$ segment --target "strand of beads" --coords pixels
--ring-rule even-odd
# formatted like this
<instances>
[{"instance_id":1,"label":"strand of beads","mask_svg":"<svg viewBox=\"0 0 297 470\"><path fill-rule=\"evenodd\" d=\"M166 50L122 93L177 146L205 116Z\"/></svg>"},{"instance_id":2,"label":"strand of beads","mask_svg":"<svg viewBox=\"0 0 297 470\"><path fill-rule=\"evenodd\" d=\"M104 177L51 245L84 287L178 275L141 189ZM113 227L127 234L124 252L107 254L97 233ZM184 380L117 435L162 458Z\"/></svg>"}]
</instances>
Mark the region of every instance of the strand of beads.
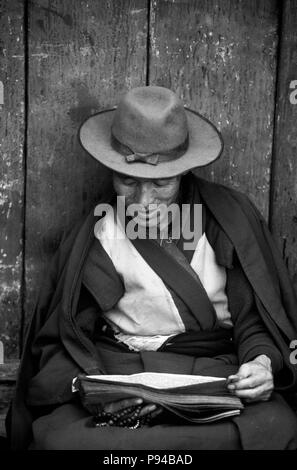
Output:
<instances>
[{"instance_id":1,"label":"strand of beads","mask_svg":"<svg viewBox=\"0 0 297 470\"><path fill-rule=\"evenodd\" d=\"M124 409L116 413L111 414L103 411L96 415L93 419L94 425L99 427L108 426L114 426L127 427L133 429L135 429L139 427L142 421L144 422L143 418L139 418L139 416L142 406L133 406Z\"/></svg>"}]
</instances>

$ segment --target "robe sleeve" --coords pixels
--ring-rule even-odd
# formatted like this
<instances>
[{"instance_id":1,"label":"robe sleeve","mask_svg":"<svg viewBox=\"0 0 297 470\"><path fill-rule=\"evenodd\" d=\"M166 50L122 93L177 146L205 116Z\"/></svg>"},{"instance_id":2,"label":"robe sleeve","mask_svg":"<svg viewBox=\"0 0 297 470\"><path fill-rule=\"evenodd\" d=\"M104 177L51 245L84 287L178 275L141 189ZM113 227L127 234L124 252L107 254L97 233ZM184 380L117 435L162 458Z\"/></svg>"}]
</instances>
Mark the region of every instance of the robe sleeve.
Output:
<instances>
[{"instance_id":1,"label":"robe sleeve","mask_svg":"<svg viewBox=\"0 0 297 470\"><path fill-rule=\"evenodd\" d=\"M257 310L252 289L240 265L238 259L235 259L233 268L227 271L227 293L230 310L234 327L234 334L233 338L237 352L240 364L250 361L259 355L264 354L268 356L271 360L272 370L275 375L283 368L283 361L282 356L265 326Z\"/></svg>"}]
</instances>

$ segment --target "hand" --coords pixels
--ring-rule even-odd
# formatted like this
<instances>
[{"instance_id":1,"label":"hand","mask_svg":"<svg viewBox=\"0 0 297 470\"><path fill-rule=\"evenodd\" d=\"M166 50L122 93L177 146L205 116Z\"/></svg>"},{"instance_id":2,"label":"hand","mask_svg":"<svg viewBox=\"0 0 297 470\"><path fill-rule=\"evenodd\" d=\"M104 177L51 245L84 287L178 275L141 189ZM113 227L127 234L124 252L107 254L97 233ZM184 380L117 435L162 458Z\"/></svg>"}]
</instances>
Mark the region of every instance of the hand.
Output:
<instances>
[{"instance_id":1,"label":"hand","mask_svg":"<svg viewBox=\"0 0 297 470\"><path fill-rule=\"evenodd\" d=\"M120 412L127 411L128 415L132 415L134 410L138 407L141 407L138 416L140 418L148 417L152 419L159 415L163 411L162 407L158 407L154 404L143 404L143 400L140 398L130 398L106 404L103 408L103 412L115 415L119 414ZM131 410L129 414L129 409Z\"/></svg>"},{"instance_id":2,"label":"hand","mask_svg":"<svg viewBox=\"0 0 297 470\"><path fill-rule=\"evenodd\" d=\"M260 355L253 360L242 365L240 367L236 375L228 376L227 383L228 388L232 393L248 402L263 401L269 400L274 387L272 370L271 367L271 360L265 355Z\"/></svg>"}]
</instances>

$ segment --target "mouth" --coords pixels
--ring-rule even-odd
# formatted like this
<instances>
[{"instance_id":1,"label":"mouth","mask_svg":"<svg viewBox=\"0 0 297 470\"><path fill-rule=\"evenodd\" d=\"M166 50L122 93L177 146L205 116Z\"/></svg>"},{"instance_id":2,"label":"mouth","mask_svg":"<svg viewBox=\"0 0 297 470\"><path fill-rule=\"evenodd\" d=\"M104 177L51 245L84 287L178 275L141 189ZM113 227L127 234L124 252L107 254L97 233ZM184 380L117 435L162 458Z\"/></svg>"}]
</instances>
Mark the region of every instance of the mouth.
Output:
<instances>
[{"instance_id":1,"label":"mouth","mask_svg":"<svg viewBox=\"0 0 297 470\"><path fill-rule=\"evenodd\" d=\"M130 210L128 205L127 209L127 214L137 223L141 226L149 227L158 226L168 225L168 207L163 204L158 205L154 204L151 208L149 207L146 211L142 206L136 208L134 205Z\"/></svg>"},{"instance_id":2,"label":"mouth","mask_svg":"<svg viewBox=\"0 0 297 470\"><path fill-rule=\"evenodd\" d=\"M160 213L157 211L145 211L147 212L138 211L135 217L144 220L150 220L158 218L159 215L160 217Z\"/></svg>"},{"instance_id":3,"label":"mouth","mask_svg":"<svg viewBox=\"0 0 297 470\"><path fill-rule=\"evenodd\" d=\"M160 213L159 215L156 211L155 213L138 213L134 216L134 220L141 225L151 226L152 225L158 225L160 222Z\"/></svg>"}]
</instances>

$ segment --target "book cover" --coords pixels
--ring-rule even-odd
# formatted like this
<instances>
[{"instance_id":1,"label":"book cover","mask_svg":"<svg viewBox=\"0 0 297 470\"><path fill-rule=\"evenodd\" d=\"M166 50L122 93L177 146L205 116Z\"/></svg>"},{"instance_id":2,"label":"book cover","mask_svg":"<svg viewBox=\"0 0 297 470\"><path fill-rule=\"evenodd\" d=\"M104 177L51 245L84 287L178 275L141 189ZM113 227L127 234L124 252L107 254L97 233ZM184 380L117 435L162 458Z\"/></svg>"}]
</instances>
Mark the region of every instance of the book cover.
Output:
<instances>
[{"instance_id":1,"label":"book cover","mask_svg":"<svg viewBox=\"0 0 297 470\"><path fill-rule=\"evenodd\" d=\"M107 403L131 397L138 397L149 403L154 403L163 407L180 419L198 423L215 421L239 414L244 407L240 399L234 396L227 390L225 378L185 375L181 374L147 373L127 375L79 375L73 382L73 392L79 394L82 404L91 414L95 415L101 411L103 406Z\"/></svg>"}]
</instances>

